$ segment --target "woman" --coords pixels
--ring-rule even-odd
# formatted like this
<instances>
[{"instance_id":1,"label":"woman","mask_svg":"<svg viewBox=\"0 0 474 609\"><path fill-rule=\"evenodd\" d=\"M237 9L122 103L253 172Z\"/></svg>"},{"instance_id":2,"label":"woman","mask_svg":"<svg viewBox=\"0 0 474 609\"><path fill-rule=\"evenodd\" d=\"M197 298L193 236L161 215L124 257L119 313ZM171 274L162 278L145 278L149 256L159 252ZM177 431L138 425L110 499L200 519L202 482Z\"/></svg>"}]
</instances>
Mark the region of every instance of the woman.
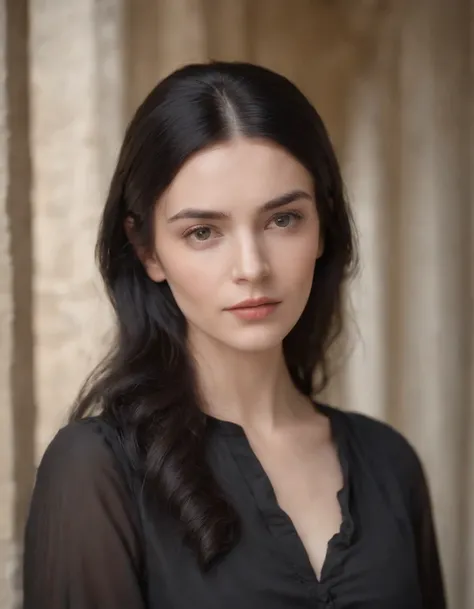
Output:
<instances>
[{"instance_id":1,"label":"woman","mask_svg":"<svg viewBox=\"0 0 474 609\"><path fill-rule=\"evenodd\" d=\"M102 276L117 316L117 345L83 389L69 424L54 438L40 465L27 524L24 566L25 609L244 609L324 607L378 609L432 609L446 607L427 487L418 458L402 436L382 423L311 401L327 381L327 349L341 329L342 286L354 267L355 251L351 220L338 165L321 119L305 97L286 79L266 69L240 62L185 66L168 77L151 92L129 124L103 215L97 249Z\"/></svg>"}]
</instances>

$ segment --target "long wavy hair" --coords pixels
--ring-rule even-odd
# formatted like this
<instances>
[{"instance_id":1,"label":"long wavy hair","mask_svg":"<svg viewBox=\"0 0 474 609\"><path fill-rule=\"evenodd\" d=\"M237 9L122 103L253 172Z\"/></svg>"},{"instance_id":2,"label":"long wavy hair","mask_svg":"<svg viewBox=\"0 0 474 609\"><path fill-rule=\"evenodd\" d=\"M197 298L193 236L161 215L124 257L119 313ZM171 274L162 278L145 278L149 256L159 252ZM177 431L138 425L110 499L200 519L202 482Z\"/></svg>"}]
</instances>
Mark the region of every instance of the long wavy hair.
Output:
<instances>
[{"instance_id":1,"label":"long wavy hair","mask_svg":"<svg viewBox=\"0 0 474 609\"><path fill-rule=\"evenodd\" d=\"M293 382L303 395L316 395L328 381L327 350L342 329L343 282L354 269L356 258L354 231L338 163L323 122L307 98L286 78L260 66L235 62L216 62L183 66L159 83L142 102L127 128L103 212L96 249L99 270L116 315L116 338L109 354L85 382L72 411L71 421L99 412L116 427L137 473L142 477L149 512L165 504L182 527L184 540L192 547L203 570L209 568L214 559L230 550L239 539L239 518L214 479L206 458L206 433L208 420L202 411L193 362L186 343L187 324L166 282L156 283L149 278L124 230L127 219L133 218L134 242L153 248L153 212L158 200L189 157L197 152L234 137L264 138L284 148L308 170L314 179L315 196L325 250L316 263L310 297L300 319L283 343L284 356Z\"/></svg>"}]
</instances>

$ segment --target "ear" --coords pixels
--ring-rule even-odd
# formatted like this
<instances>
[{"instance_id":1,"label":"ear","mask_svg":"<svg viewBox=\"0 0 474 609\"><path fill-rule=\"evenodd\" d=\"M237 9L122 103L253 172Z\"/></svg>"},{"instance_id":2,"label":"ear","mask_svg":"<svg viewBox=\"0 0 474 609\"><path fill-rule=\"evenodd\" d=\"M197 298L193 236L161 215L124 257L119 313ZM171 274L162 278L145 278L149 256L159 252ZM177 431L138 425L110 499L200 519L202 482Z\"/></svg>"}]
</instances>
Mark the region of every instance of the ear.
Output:
<instances>
[{"instance_id":1,"label":"ear","mask_svg":"<svg viewBox=\"0 0 474 609\"><path fill-rule=\"evenodd\" d=\"M161 282L166 280L165 272L161 264L155 251L151 251L145 246L139 242L133 217L127 216L124 223L124 227L127 237L137 256L143 265L147 274L152 281Z\"/></svg>"}]
</instances>

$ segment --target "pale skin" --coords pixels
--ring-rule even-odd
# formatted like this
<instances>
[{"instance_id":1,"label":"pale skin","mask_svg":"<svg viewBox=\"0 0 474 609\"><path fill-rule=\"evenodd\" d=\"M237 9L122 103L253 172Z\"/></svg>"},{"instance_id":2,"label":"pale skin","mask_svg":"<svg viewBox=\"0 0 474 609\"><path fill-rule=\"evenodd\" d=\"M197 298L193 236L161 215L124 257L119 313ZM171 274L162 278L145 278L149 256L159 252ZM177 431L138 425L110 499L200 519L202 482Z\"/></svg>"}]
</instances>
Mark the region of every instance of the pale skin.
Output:
<instances>
[{"instance_id":1,"label":"pale skin","mask_svg":"<svg viewBox=\"0 0 474 609\"><path fill-rule=\"evenodd\" d=\"M150 278L155 282L167 281L188 323L189 347L197 362L198 375L207 414L242 426L252 448L272 483L278 503L291 519L304 545L316 575L320 578L330 538L340 530L341 516L337 495L343 484L341 469L327 418L316 411L312 403L295 389L284 363L282 342L304 310L311 287L314 267L323 250L311 176L302 165L287 152L268 141L236 137L231 140L195 154L181 169L173 182L157 203L155 214L155 242L153 251L137 250ZM227 309L246 299L264 296L278 302L273 312L262 320L241 320Z\"/></svg>"}]
</instances>

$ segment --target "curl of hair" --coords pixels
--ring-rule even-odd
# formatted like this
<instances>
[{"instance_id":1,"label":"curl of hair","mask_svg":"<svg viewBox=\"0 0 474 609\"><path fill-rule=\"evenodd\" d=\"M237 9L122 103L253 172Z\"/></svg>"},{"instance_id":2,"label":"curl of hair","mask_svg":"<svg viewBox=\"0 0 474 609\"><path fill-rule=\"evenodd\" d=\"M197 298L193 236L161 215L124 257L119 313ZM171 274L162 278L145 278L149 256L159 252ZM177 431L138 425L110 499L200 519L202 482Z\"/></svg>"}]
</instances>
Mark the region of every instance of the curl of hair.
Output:
<instances>
[{"instance_id":1,"label":"curl of hair","mask_svg":"<svg viewBox=\"0 0 474 609\"><path fill-rule=\"evenodd\" d=\"M102 216L96 250L99 269L117 318L116 338L110 352L85 383L75 403L70 419L82 418L98 411L117 428L135 469L143 479L147 508L152 514L158 505L166 505L183 529L183 537L195 551L201 567L207 570L215 559L230 550L239 538L239 517L215 481L206 459L206 437L209 422L202 410L202 399L198 391L194 365L186 345L186 322L166 282L154 283L148 276L124 229L128 217L133 220L134 240L146 247L153 247L153 214L156 203L189 156L211 145L238 136L268 139L289 151L312 175L325 252L316 263L311 292L303 315L283 343L285 359L294 384L305 396L319 392L328 380L327 350L341 330L343 282L355 267L356 257L353 226L337 161L325 127L313 106L289 80L267 69L250 64L217 62L189 65L171 74L154 88L136 112L127 129Z\"/></svg>"}]
</instances>

